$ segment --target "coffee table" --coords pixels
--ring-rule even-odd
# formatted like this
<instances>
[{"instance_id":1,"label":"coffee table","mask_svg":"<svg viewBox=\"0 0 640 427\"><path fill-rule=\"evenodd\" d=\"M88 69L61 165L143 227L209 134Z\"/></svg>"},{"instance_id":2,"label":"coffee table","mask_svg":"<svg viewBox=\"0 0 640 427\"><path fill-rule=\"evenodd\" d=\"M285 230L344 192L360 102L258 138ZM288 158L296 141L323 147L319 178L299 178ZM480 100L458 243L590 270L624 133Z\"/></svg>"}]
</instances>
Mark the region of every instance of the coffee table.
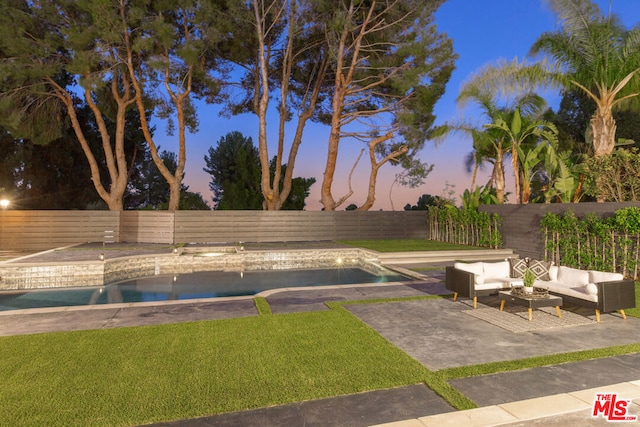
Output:
<instances>
[{"instance_id":1,"label":"coffee table","mask_svg":"<svg viewBox=\"0 0 640 427\"><path fill-rule=\"evenodd\" d=\"M542 296L522 294L512 294L511 291L499 291L500 307L500 311L503 311L505 302L508 301L528 308L528 315L529 321L532 321L532 311L534 308L549 307L555 306L559 318L562 318L560 307L563 303L562 297L553 295L546 295Z\"/></svg>"}]
</instances>

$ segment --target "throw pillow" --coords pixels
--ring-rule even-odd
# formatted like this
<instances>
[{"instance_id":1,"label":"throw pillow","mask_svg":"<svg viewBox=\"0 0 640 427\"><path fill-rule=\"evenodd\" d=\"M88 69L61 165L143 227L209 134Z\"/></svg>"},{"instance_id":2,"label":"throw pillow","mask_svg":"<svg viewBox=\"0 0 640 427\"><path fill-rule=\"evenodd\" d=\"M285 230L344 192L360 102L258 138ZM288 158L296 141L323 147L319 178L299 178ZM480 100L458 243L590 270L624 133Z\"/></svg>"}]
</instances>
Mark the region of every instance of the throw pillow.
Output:
<instances>
[{"instance_id":1,"label":"throw pillow","mask_svg":"<svg viewBox=\"0 0 640 427\"><path fill-rule=\"evenodd\" d=\"M510 278L522 278L527 268L527 259L509 258L510 268Z\"/></svg>"},{"instance_id":2,"label":"throw pillow","mask_svg":"<svg viewBox=\"0 0 640 427\"><path fill-rule=\"evenodd\" d=\"M550 262L543 261L530 259L528 263L528 267L535 275L537 280L549 281L550 279L549 272Z\"/></svg>"}]
</instances>

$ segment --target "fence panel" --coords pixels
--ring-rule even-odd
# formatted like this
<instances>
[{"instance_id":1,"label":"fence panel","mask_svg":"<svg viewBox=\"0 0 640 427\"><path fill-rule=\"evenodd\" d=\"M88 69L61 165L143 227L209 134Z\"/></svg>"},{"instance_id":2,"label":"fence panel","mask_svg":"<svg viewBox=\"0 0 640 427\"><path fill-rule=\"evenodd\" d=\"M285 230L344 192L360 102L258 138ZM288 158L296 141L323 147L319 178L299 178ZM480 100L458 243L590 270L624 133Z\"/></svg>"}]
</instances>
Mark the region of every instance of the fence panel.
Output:
<instances>
[{"instance_id":1,"label":"fence panel","mask_svg":"<svg viewBox=\"0 0 640 427\"><path fill-rule=\"evenodd\" d=\"M102 242L108 233L110 241L122 242L171 244L176 243L225 243L241 241L256 242L340 240L350 239L419 238L427 238L427 211L371 212L347 211L335 212L313 211L178 211L174 213L158 211L27 211L7 210L0 212L0 250L43 250L86 242Z\"/></svg>"},{"instance_id":2,"label":"fence panel","mask_svg":"<svg viewBox=\"0 0 640 427\"><path fill-rule=\"evenodd\" d=\"M380 211L366 212L282 211L176 211L175 238L177 242L221 242L244 241L264 242L269 241L305 241L351 239L401 238L426 238L426 212L384 212Z\"/></svg>"},{"instance_id":3,"label":"fence panel","mask_svg":"<svg viewBox=\"0 0 640 427\"><path fill-rule=\"evenodd\" d=\"M519 205L481 205L479 210L491 213L498 213L502 218L501 232L503 237L504 247L511 249L520 256L540 259L544 258L544 248L543 235L540 229L540 221L546 212L551 212L559 214L569 210L573 211L577 217L582 217L588 213L594 213L601 217L613 215L618 210L626 207L635 206L640 207L640 202L610 203L603 203L588 202L582 203L533 204Z\"/></svg>"},{"instance_id":4,"label":"fence panel","mask_svg":"<svg viewBox=\"0 0 640 427\"><path fill-rule=\"evenodd\" d=\"M174 213L164 211L122 211L120 214L120 242L155 243L172 244L174 241Z\"/></svg>"},{"instance_id":5,"label":"fence panel","mask_svg":"<svg viewBox=\"0 0 640 427\"><path fill-rule=\"evenodd\" d=\"M28 211L2 210L0 214L0 250L45 250L59 247L88 242L102 242L106 231L110 231L115 241L119 241L119 212L103 211Z\"/></svg>"}]
</instances>

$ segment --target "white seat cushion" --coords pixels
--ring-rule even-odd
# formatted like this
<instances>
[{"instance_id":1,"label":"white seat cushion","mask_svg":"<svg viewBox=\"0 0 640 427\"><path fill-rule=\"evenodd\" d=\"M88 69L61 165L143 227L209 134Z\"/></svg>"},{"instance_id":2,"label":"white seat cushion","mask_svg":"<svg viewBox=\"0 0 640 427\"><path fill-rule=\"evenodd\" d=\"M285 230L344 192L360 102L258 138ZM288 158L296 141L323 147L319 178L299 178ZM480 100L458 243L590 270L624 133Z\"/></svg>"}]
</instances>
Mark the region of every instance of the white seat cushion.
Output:
<instances>
[{"instance_id":1,"label":"white seat cushion","mask_svg":"<svg viewBox=\"0 0 640 427\"><path fill-rule=\"evenodd\" d=\"M598 302L598 295L593 295L587 293L586 285L574 286L561 282L541 281L536 281L535 286L547 289L552 292L554 292L562 296L563 295L570 296L594 302Z\"/></svg>"},{"instance_id":2,"label":"white seat cushion","mask_svg":"<svg viewBox=\"0 0 640 427\"><path fill-rule=\"evenodd\" d=\"M485 277L504 278L510 278L510 265L509 261L505 261L493 262L484 262L483 267L484 271L483 274Z\"/></svg>"},{"instance_id":3,"label":"white seat cushion","mask_svg":"<svg viewBox=\"0 0 640 427\"><path fill-rule=\"evenodd\" d=\"M481 284L477 284L474 286L475 290L495 290L508 289L512 286L511 285L509 281L488 281L486 282Z\"/></svg>"},{"instance_id":4,"label":"white seat cushion","mask_svg":"<svg viewBox=\"0 0 640 427\"><path fill-rule=\"evenodd\" d=\"M559 266L558 269L557 282L567 285L579 287L583 287L589 283L590 283L589 276L589 272L587 271L564 266Z\"/></svg>"}]
</instances>

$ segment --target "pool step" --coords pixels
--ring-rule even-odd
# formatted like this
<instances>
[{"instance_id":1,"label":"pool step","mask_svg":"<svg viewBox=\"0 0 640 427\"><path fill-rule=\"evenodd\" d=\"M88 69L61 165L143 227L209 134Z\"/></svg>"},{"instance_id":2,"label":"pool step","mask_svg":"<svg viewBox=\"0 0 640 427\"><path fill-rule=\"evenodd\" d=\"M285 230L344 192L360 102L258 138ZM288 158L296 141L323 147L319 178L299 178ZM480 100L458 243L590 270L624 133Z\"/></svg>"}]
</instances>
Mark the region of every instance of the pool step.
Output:
<instances>
[{"instance_id":1,"label":"pool step","mask_svg":"<svg viewBox=\"0 0 640 427\"><path fill-rule=\"evenodd\" d=\"M512 249L478 249L475 250L428 251L402 252L378 253L378 258L381 263L390 265L433 263L445 264L452 263L456 261L492 261L503 260L509 257L517 257L518 255L514 253Z\"/></svg>"}]
</instances>

